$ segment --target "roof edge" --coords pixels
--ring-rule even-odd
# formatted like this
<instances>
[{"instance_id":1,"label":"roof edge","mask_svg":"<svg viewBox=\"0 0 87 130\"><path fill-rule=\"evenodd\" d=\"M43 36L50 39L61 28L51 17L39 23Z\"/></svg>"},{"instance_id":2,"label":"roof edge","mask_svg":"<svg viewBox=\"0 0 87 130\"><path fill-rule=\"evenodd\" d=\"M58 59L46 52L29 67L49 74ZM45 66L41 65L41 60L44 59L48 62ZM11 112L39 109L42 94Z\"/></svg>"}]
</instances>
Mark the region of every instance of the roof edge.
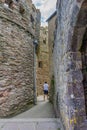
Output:
<instances>
[{"instance_id":1,"label":"roof edge","mask_svg":"<svg viewBox=\"0 0 87 130\"><path fill-rule=\"evenodd\" d=\"M55 9L55 12L45 21L47 22L58 13L57 12Z\"/></svg>"}]
</instances>

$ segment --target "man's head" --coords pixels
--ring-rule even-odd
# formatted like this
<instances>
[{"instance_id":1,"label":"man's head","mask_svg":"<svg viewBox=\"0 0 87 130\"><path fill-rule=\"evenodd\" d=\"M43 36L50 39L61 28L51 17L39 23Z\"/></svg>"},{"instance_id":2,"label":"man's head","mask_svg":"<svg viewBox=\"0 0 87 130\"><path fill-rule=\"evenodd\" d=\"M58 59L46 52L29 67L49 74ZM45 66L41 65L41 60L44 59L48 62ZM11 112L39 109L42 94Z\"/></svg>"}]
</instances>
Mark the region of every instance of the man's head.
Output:
<instances>
[{"instance_id":1,"label":"man's head","mask_svg":"<svg viewBox=\"0 0 87 130\"><path fill-rule=\"evenodd\" d=\"M45 83L47 83L46 81Z\"/></svg>"}]
</instances>

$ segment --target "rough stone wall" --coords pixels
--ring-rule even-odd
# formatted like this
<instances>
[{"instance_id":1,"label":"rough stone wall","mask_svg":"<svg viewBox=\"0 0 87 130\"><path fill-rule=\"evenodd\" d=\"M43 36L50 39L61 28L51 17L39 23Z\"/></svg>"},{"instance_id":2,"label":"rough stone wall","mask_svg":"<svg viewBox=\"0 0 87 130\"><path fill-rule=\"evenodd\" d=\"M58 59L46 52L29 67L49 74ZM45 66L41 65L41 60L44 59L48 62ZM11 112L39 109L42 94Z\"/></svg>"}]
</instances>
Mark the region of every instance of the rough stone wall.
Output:
<instances>
[{"instance_id":1,"label":"rough stone wall","mask_svg":"<svg viewBox=\"0 0 87 130\"><path fill-rule=\"evenodd\" d=\"M51 17L49 21L48 19L48 38L49 52L49 68L50 82L50 101L54 102L53 101L54 93L54 81L55 83L54 78L54 74L53 63L54 65L53 60L53 51L54 45L55 35L56 23L56 19L57 15L55 14L52 18Z\"/></svg>"},{"instance_id":2,"label":"rough stone wall","mask_svg":"<svg viewBox=\"0 0 87 130\"><path fill-rule=\"evenodd\" d=\"M18 113L27 108L27 104L29 106L30 103L33 102L33 71L34 69L33 64L34 59L33 58L33 41L35 34L35 29L33 32L32 27L30 28L31 23L30 20L29 9L32 7L28 8L27 0L23 4L21 0L21 4L22 4L25 11L23 15L19 11L19 9L20 3L17 3L17 9L13 9L13 10L4 6L3 3L0 3L0 117L4 117Z\"/></svg>"},{"instance_id":3,"label":"rough stone wall","mask_svg":"<svg viewBox=\"0 0 87 130\"><path fill-rule=\"evenodd\" d=\"M87 21L87 10L85 10L87 7L87 1L79 0L58 0L57 3L57 32L55 44L54 49L54 62L55 80L56 78L55 85L56 85L55 92L56 96L55 97L55 109L57 113L58 111L58 107L60 111L60 116L64 125L65 129L66 130L86 130L86 126L85 128L82 128L82 125L86 117L85 113L84 96L83 86L82 82L83 78L81 70L82 66L81 58L81 54L78 49L78 45L82 42L82 40L84 29L81 30L81 28L79 28L84 26L86 29ZM78 27L79 25L78 31L76 27L77 26ZM75 48L73 49L72 50L72 45ZM80 12L81 8L82 8L82 12ZM84 12L86 12L85 14L84 16ZM76 23L79 22L79 24ZM83 21L85 22L80 22ZM82 4L83 2L83 6ZM79 18L78 16L79 14Z\"/></svg>"},{"instance_id":4,"label":"rough stone wall","mask_svg":"<svg viewBox=\"0 0 87 130\"><path fill-rule=\"evenodd\" d=\"M52 78L53 72L53 55L54 41L54 36L56 24L55 25L56 21L56 15L52 17L48 22L48 37L49 51L49 55L50 69L50 80Z\"/></svg>"},{"instance_id":5,"label":"rough stone wall","mask_svg":"<svg viewBox=\"0 0 87 130\"><path fill-rule=\"evenodd\" d=\"M39 48L38 52L39 50L37 57L37 66L36 73L37 77L36 75L37 79L36 77L37 81L37 95L42 95L43 93L43 85L46 80L49 85L49 54L48 39L48 28L46 27L41 27L40 32L40 39ZM39 66L40 64L39 63L41 62L41 66Z\"/></svg>"},{"instance_id":6,"label":"rough stone wall","mask_svg":"<svg viewBox=\"0 0 87 130\"><path fill-rule=\"evenodd\" d=\"M35 31L35 40L36 38L38 42L39 42L40 32L40 24L41 14L39 9L36 9L34 4L32 4L32 9L31 7L32 11L31 14L33 18L32 27L33 31ZM39 43L38 43L38 44L39 44Z\"/></svg>"},{"instance_id":7,"label":"rough stone wall","mask_svg":"<svg viewBox=\"0 0 87 130\"><path fill-rule=\"evenodd\" d=\"M36 12L37 16L36 14L36 38L38 42L39 45L40 35L40 27L41 23L40 18L41 20L41 14L39 9L36 10L37 14Z\"/></svg>"}]
</instances>

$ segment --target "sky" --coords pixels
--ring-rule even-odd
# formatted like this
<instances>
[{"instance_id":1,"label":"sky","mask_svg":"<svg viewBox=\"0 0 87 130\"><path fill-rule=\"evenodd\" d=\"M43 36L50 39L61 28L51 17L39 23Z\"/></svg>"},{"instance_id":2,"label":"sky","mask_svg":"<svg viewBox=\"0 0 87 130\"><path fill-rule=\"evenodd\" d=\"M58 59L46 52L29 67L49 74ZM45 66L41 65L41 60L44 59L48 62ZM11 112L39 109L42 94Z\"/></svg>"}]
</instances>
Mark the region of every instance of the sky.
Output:
<instances>
[{"instance_id":1,"label":"sky","mask_svg":"<svg viewBox=\"0 0 87 130\"><path fill-rule=\"evenodd\" d=\"M36 6L36 8L40 9L41 13L41 24L42 26L46 26L47 25L46 21L50 16L53 12L54 14L54 12L56 9L56 1L58 0L32 0L34 5Z\"/></svg>"}]
</instances>

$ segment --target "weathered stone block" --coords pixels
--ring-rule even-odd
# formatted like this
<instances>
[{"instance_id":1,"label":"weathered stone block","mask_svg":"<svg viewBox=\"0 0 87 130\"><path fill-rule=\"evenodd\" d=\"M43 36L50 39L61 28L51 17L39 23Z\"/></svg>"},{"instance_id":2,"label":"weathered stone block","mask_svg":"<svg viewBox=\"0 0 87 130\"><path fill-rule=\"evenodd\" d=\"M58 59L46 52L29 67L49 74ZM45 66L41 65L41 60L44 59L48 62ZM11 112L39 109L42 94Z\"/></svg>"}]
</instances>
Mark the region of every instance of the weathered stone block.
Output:
<instances>
[{"instance_id":1,"label":"weathered stone block","mask_svg":"<svg viewBox=\"0 0 87 130\"><path fill-rule=\"evenodd\" d=\"M30 9L32 13L32 3L30 3L31 7L28 6L26 2L24 3L25 13L26 14L22 15L19 13L19 10L11 10L10 8L6 8L2 5L4 4L0 4L0 117L4 117L21 112L22 111L33 102L33 89L34 63L34 56L33 40L35 36L35 31L37 30L32 30L32 25L30 30L29 25L30 24L33 22L30 22L30 16L29 11ZM34 18L36 18L37 12L37 10L34 15ZM18 6L19 9L19 3L17 6ZM21 4L23 4L22 1Z\"/></svg>"},{"instance_id":2,"label":"weathered stone block","mask_svg":"<svg viewBox=\"0 0 87 130\"><path fill-rule=\"evenodd\" d=\"M64 0L60 1L58 0L57 5L57 24L58 22L57 30L57 34L55 42L54 51L54 68L56 84L56 90L59 94L58 95L59 102L60 114L62 118L63 123L65 127L65 129L70 130L80 130L80 126L84 119L85 113L84 93L83 84L82 86L83 81L82 66L82 58L80 50L81 45L83 37L84 32L86 27L87 20L86 15L87 8L86 4L87 2L84 0L78 0L80 1L74 0ZM80 114L81 114L82 118L80 122L78 120ZM76 107L78 112L76 114ZM68 118L66 122L66 117ZM82 31L80 30L81 28L82 30ZM84 21L83 19L84 17ZM80 100L81 98L81 102ZM83 109L82 107L83 105ZM79 127L78 125L79 123Z\"/></svg>"}]
</instances>

